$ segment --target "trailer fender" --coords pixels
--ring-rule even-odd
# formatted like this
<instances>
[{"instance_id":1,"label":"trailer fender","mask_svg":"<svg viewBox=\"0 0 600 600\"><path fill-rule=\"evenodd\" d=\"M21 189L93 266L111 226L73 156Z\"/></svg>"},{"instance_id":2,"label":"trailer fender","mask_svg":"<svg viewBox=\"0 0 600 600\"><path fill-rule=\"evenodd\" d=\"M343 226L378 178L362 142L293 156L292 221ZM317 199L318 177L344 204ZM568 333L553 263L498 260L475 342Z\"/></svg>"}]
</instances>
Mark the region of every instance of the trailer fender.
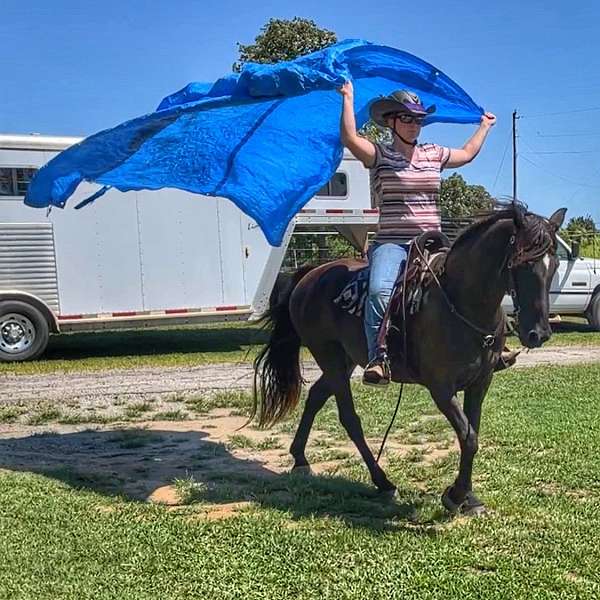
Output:
<instances>
[{"instance_id":1,"label":"trailer fender","mask_svg":"<svg viewBox=\"0 0 600 600\"><path fill-rule=\"evenodd\" d=\"M44 301L38 297L30 293L17 290L0 290L0 302L7 301L20 301L31 305L37 309L45 318L48 324L48 327L51 333L60 333L60 329L57 317L56 315Z\"/></svg>"}]
</instances>

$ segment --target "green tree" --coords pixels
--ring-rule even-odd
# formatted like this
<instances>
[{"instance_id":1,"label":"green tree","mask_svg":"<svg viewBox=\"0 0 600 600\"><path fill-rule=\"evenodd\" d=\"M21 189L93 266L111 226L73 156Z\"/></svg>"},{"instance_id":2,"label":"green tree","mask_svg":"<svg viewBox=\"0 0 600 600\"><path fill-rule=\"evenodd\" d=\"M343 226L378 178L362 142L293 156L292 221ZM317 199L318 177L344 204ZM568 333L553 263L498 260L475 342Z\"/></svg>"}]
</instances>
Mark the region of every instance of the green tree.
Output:
<instances>
[{"instance_id":1,"label":"green tree","mask_svg":"<svg viewBox=\"0 0 600 600\"><path fill-rule=\"evenodd\" d=\"M335 32L320 28L312 20L295 17L291 20L271 18L261 29L253 44L246 45L238 43L239 59L233 66L234 72L240 72L245 62L270 63L292 60L298 57L321 49L331 45L338 41Z\"/></svg>"},{"instance_id":2,"label":"green tree","mask_svg":"<svg viewBox=\"0 0 600 600\"><path fill-rule=\"evenodd\" d=\"M471 215L477 211L486 210L490 210L493 206L493 198L482 185L469 185L460 174L454 173L449 177L441 181L441 188L440 203L442 216L447 217L459 217Z\"/></svg>"},{"instance_id":3,"label":"green tree","mask_svg":"<svg viewBox=\"0 0 600 600\"><path fill-rule=\"evenodd\" d=\"M570 219L567 225L563 230L567 237L580 236L587 236L599 233L599 231L593 219L590 215L586 215L585 217L581 216L574 217Z\"/></svg>"}]
</instances>

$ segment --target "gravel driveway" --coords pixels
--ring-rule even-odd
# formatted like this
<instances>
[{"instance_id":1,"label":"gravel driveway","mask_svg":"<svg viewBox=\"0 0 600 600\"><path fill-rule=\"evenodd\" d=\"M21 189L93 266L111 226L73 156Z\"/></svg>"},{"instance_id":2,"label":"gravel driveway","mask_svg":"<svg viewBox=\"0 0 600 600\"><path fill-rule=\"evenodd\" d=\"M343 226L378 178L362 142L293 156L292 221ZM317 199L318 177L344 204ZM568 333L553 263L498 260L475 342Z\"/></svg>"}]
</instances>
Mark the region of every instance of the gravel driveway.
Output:
<instances>
[{"instance_id":1,"label":"gravel driveway","mask_svg":"<svg viewBox=\"0 0 600 600\"><path fill-rule=\"evenodd\" d=\"M70 373L58 373L38 375L0 375L2 390L2 405L78 401L82 406L111 401L116 398L146 400L172 398L179 395L187 396L206 391L225 391L251 389L252 383L252 364L221 363L191 367L161 367ZM559 365L600 362L600 347L565 346L537 349L519 356L516 368L523 368L546 364ZM304 378L313 382L321 372L314 362L304 362ZM359 376L361 372L358 368L354 376Z\"/></svg>"}]
</instances>

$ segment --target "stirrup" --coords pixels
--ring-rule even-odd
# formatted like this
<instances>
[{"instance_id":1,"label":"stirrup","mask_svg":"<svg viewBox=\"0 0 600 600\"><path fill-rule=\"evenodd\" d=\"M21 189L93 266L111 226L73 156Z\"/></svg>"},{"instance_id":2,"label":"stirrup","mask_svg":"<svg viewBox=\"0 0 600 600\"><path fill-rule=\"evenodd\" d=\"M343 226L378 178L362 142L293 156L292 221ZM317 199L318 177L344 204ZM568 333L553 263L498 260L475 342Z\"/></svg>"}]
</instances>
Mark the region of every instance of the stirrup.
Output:
<instances>
[{"instance_id":1,"label":"stirrup","mask_svg":"<svg viewBox=\"0 0 600 600\"><path fill-rule=\"evenodd\" d=\"M376 387L385 387L390 383L391 377L391 371L387 357L384 353L383 355L378 356L367 364L363 373L363 384ZM376 366L382 367L381 368L383 375L381 375L372 368Z\"/></svg>"}]
</instances>

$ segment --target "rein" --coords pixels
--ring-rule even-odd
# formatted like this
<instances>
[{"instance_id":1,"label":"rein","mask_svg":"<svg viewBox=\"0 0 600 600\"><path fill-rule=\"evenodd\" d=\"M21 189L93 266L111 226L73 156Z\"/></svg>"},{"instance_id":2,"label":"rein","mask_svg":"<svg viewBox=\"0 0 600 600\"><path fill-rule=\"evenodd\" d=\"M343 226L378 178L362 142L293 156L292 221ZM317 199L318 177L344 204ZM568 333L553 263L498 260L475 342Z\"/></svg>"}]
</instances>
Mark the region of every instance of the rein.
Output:
<instances>
[{"instance_id":1,"label":"rein","mask_svg":"<svg viewBox=\"0 0 600 600\"><path fill-rule=\"evenodd\" d=\"M492 333L485 329L481 328L468 319L459 312L451 301L438 278L429 265L417 244L417 250L422 260L438 287L451 313L453 314L473 330L483 336L482 348L490 348L495 343L499 327L501 322L496 325Z\"/></svg>"},{"instance_id":2,"label":"rein","mask_svg":"<svg viewBox=\"0 0 600 600\"><path fill-rule=\"evenodd\" d=\"M406 284L408 271L408 267L412 253L412 247L417 244L410 244L403 273L402 300L402 312L403 316L402 325L403 330L402 334L403 344L403 359L407 364L407 347L406 324L406 307L405 303L406 297ZM379 463L382 454L388 437L397 416L403 394L404 382L401 382L400 390L396 406L391 420L382 440L378 454L376 458L376 463ZM384 360L388 363L387 367L391 372L386 351L386 354Z\"/></svg>"}]
</instances>

